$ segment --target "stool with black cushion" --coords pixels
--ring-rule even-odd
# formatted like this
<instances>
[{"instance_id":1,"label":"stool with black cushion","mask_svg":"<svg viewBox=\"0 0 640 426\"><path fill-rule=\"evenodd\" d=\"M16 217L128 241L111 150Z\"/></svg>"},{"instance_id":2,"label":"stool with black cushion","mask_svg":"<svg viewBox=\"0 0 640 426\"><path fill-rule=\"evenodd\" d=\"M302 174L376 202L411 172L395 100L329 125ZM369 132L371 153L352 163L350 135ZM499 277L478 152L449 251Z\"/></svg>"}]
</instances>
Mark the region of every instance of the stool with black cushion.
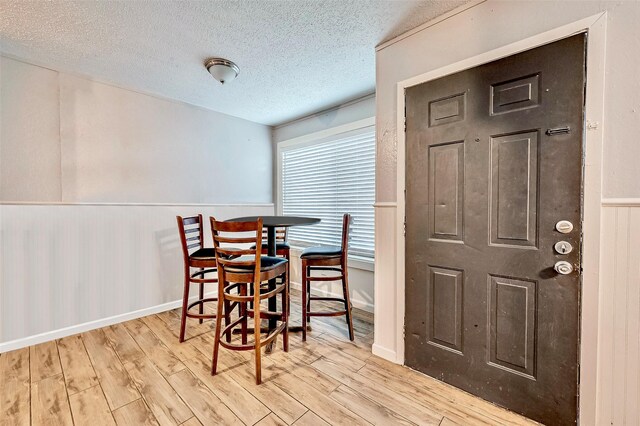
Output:
<instances>
[{"instance_id":1,"label":"stool with black cushion","mask_svg":"<svg viewBox=\"0 0 640 426\"><path fill-rule=\"evenodd\" d=\"M348 213L343 215L341 246L320 246L307 248L300 255L302 266L301 270L302 276L302 339L306 342L307 322L314 316L338 316L345 315L349 333L350 340L354 341L354 335L352 319L352 306L350 300L348 284L348 246L351 217ZM311 296L311 281L342 281L343 298ZM311 300L338 302L344 303L344 310L334 311L311 311ZM340 272L337 276L312 276L313 271L325 271Z\"/></svg>"},{"instance_id":2,"label":"stool with black cushion","mask_svg":"<svg viewBox=\"0 0 640 426\"><path fill-rule=\"evenodd\" d=\"M179 342L184 341L187 318L197 318L201 324L204 319L216 318L216 314L204 314L204 304L210 302L217 302L218 298L204 298L204 284L218 283L215 252L215 248L204 248L203 221L202 215L189 217L177 216L177 220L184 261L184 287ZM199 284L199 299L189 304L190 284ZM229 322L229 306L225 308L225 320ZM198 314L191 311L194 306L198 306ZM230 333L226 340L232 339ZM192 272L192 268L196 268L196 272Z\"/></svg>"},{"instance_id":3,"label":"stool with black cushion","mask_svg":"<svg viewBox=\"0 0 640 426\"><path fill-rule=\"evenodd\" d=\"M256 383L261 384L261 348L275 340L279 334L283 333L283 350L288 353L289 281L287 263L287 258L263 256L257 247L262 247L262 238L263 224L262 219L252 222L221 222L211 218L211 224L218 269L218 294L217 315L221 316L225 302L239 302L239 317L222 327L220 321L216 321L212 367L212 375L216 374L220 346L230 350L244 351L255 350ZM278 296L280 294L282 310L278 312L273 312L262 306L261 302ZM231 333L238 325L241 329L241 343L221 341L221 335ZM261 333L261 323L262 319L274 319L281 323L269 330L264 338ZM253 318L253 341L248 343L248 318ZM281 282L271 289L268 286L268 281L282 276ZM229 243L238 247L249 246L249 249L229 247Z\"/></svg>"}]
</instances>

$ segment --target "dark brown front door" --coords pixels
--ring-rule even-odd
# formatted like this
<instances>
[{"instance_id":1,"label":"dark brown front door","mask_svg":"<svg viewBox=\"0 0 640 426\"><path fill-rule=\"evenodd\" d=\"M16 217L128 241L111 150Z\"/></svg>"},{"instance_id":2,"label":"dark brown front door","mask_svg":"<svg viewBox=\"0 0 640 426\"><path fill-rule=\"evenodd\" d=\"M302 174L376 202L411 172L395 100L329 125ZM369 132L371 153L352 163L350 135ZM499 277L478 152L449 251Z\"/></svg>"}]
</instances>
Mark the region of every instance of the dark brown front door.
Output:
<instances>
[{"instance_id":1,"label":"dark brown front door","mask_svg":"<svg viewBox=\"0 0 640 426\"><path fill-rule=\"evenodd\" d=\"M586 36L582 34L406 89L406 302L405 359L408 366L546 424L572 424L576 422L578 373L582 174L582 142Z\"/></svg>"}]
</instances>

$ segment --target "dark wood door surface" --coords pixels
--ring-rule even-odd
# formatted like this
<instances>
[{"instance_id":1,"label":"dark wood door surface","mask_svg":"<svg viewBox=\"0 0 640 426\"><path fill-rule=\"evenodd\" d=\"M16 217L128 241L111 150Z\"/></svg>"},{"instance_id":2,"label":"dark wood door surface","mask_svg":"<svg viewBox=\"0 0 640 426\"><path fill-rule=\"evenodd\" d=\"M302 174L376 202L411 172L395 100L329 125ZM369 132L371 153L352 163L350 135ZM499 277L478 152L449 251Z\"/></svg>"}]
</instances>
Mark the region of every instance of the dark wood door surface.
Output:
<instances>
[{"instance_id":1,"label":"dark wood door surface","mask_svg":"<svg viewBox=\"0 0 640 426\"><path fill-rule=\"evenodd\" d=\"M586 35L582 34L406 89L406 276L405 361L408 366L546 424L572 424L576 423L578 370L582 176L582 146ZM565 275L555 271L554 264L565 261L574 269ZM558 226L558 221L569 221L574 227Z\"/></svg>"}]
</instances>

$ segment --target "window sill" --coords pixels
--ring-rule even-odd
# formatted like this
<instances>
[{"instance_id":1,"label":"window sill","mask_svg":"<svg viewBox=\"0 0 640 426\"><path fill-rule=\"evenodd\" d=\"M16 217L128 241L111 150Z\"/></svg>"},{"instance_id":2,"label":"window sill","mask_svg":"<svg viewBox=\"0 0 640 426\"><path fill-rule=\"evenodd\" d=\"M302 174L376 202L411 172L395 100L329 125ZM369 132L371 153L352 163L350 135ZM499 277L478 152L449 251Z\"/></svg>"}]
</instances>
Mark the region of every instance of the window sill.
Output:
<instances>
[{"instance_id":1,"label":"window sill","mask_svg":"<svg viewBox=\"0 0 640 426\"><path fill-rule=\"evenodd\" d=\"M349 256L348 263L349 268L352 268L367 271L374 272L374 259L365 258L358 256ZM302 252L305 248L292 246L290 250L293 256L299 257Z\"/></svg>"}]
</instances>

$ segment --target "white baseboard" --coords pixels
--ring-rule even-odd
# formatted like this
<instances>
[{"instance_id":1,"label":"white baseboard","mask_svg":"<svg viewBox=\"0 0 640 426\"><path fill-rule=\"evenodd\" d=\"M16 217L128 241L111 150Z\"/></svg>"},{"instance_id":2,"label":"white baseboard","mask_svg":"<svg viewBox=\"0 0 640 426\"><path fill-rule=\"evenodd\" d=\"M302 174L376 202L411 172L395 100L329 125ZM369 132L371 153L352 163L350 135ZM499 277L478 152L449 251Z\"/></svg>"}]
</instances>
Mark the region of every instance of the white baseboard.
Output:
<instances>
[{"instance_id":1,"label":"white baseboard","mask_svg":"<svg viewBox=\"0 0 640 426\"><path fill-rule=\"evenodd\" d=\"M393 363L400 364L397 360L397 356L396 352L378 345L374 343L372 346L372 353L377 356L382 358Z\"/></svg>"},{"instance_id":2,"label":"white baseboard","mask_svg":"<svg viewBox=\"0 0 640 426\"><path fill-rule=\"evenodd\" d=\"M353 307L369 312L373 313L374 309L373 304L360 300L351 297L351 302ZM339 294L330 292L320 289L313 289L313 293L323 297L337 297L341 298L343 297L342 293ZM292 281L290 283L291 288L296 289L301 291L302 287L300 283Z\"/></svg>"},{"instance_id":3,"label":"white baseboard","mask_svg":"<svg viewBox=\"0 0 640 426\"><path fill-rule=\"evenodd\" d=\"M31 336L6 342L0 343L0 353L6 352L38 344L76 334L104 327L134 319L174 309L182 305L182 300L177 300L171 302L105 318L63 328ZM205 297L215 297L218 291L214 292L205 293ZM190 302L195 301L198 297L191 297Z\"/></svg>"}]
</instances>

